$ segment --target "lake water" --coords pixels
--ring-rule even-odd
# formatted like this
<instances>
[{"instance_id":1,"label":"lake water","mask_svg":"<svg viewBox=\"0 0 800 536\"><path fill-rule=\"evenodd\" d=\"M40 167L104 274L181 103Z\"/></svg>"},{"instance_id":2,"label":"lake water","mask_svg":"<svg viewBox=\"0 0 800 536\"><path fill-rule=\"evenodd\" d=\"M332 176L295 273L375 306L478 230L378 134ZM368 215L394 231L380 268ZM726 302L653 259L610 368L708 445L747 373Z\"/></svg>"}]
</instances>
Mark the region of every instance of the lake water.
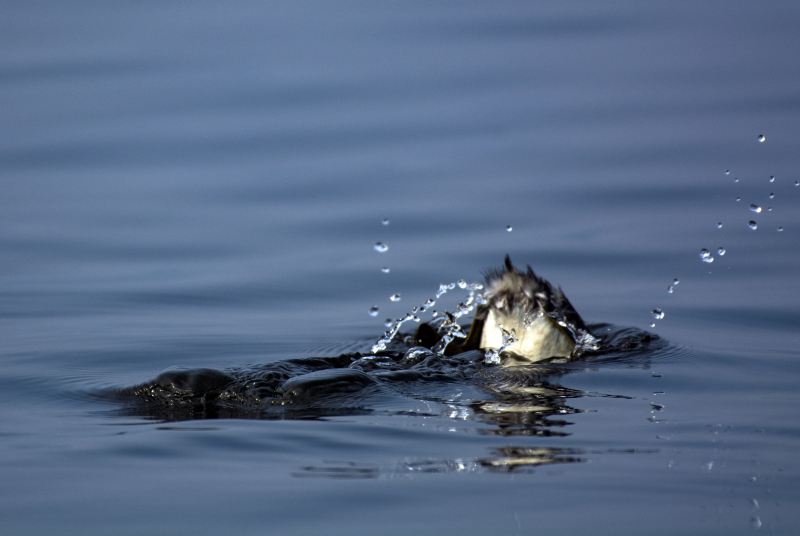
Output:
<instances>
[{"instance_id":1,"label":"lake water","mask_svg":"<svg viewBox=\"0 0 800 536\"><path fill-rule=\"evenodd\" d=\"M796 2L457 2L82 2L4 2L0 28L0 530L3 534L308 534L794 534L800 521L798 389L800 329L800 151L800 5ZM92 393L142 382L173 366L228 369L368 349L391 319L424 301L442 282L479 279L507 253L562 286L587 321L648 330L662 336L662 348L618 361L584 363L548 378L553 405L503 409L493 394L464 382L440 383L385 403L371 399L352 411L306 418L172 420L125 411ZM701 262L700 248L710 249L714 263ZM377 240L390 246L384 254L372 249ZM657 306L666 316L650 327Z\"/></svg>"}]
</instances>

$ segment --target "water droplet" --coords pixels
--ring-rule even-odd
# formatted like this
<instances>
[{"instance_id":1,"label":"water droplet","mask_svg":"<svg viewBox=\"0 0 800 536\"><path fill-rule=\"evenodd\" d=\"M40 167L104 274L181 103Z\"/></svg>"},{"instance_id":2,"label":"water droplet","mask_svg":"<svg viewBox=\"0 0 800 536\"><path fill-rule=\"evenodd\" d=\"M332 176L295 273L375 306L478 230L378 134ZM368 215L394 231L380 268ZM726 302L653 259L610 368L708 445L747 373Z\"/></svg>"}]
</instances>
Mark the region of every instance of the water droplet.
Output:
<instances>
[{"instance_id":1,"label":"water droplet","mask_svg":"<svg viewBox=\"0 0 800 536\"><path fill-rule=\"evenodd\" d=\"M775 195L774 191L773 193L772 191L769 195L770 200L771 199L774 199Z\"/></svg>"},{"instance_id":2,"label":"water droplet","mask_svg":"<svg viewBox=\"0 0 800 536\"><path fill-rule=\"evenodd\" d=\"M724 256L726 253L726 249L723 247L719 247L717 250L717 254L720 256Z\"/></svg>"},{"instance_id":3,"label":"water droplet","mask_svg":"<svg viewBox=\"0 0 800 536\"><path fill-rule=\"evenodd\" d=\"M672 284L676 286L680 284L680 280L678 278L674 278L676 279L673 279L673 283Z\"/></svg>"},{"instance_id":4,"label":"water droplet","mask_svg":"<svg viewBox=\"0 0 800 536\"><path fill-rule=\"evenodd\" d=\"M379 313L379 309L377 306L374 306L370 307L368 312L370 317L377 317Z\"/></svg>"},{"instance_id":5,"label":"water droplet","mask_svg":"<svg viewBox=\"0 0 800 536\"><path fill-rule=\"evenodd\" d=\"M390 225L390 220L387 218L383 218L381 222L381 225L386 226Z\"/></svg>"},{"instance_id":6,"label":"water droplet","mask_svg":"<svg viewBox=\"0 0 800 536\"><path fill-rule=\"evenodd\" d=\"M741 180L737 177L734 178L734 183L739 183L740 181Z\"/></svg>"},{"instance_id":7,"label":"water droplet","mask_svg":"<svg viewBox=\"0 0 800 536\"><path fill-rule=\"evenodd\" d=\"M753 528L753 529L758 530L762 527L762 522L759 516L753 516L750 521L750 523Z\"/></svg>"},{"instance_id":8,"label":"water droplet","mask_svg":"<svg viewBox=\"0 0 800 536\"><path fill-rule=\"evenodd\" d=\"M506 227L506 231L508 232L512 232L513 230L513 229L512 225L507 225Z\"/></svg>"},{"instance_id":9,"label":"water droplet","mask_svg":"<svg viewBox=\"0 0 800 536\"><path fill-rule=\"evenodd\" d=\"M748 227L752 230L757 230L758 226L756 221L750 220L748 223Z\"/></svg>"},{"instance_id":10,"label":"water droplet","mask_svg":"<svg viewBox=\"0 0 800 536\"><path fill-rule=\"evenodd\" d=\"M784 228L782 226L778 226L780 227L777 227L777 232L783 232Z\"/></svg>"},{"instance_id":11,"label":"water droplet","mask_svg":"<svg viewBox=\"0 0 800 536\"><path fill-rule=\"evenodd\" d=\"M757 213L761 213L763 209L762 208L762 207L756 204L752 203L751 202L749 209L752 212Z\"/></svg>"},{"instance_id":12,"label":"water droplet","mask_svg":"<svg viewBox=\"0 0 800 536\"><path fill-rule=\"evenodd\" d=\"M764 143L766 140L766 136L763 134L759 134L757 139L759 143Z\"/></svg>"},{"instance_id":13,"label":"water droplet","mask_svg":"<svg viewBox=\"0 0 800 536\"><path fill-rule=\"evenodd\" d=\"M391 318L387 318L384 322L384 326L387 328L389 328L392 326L393 322Z\"/></svg>"},{"instance_id":14,"label":"water droplet","mask_svg":"<svg viewBox=\"0 0 800 536\"><path fill-rule=\"evenodd\" d=\"M714 258L709 250L705 248L704 248L702 249L701 249L699 254L701 261L702 261L706 263L712 263L714 262Z\"/></svg>"},{"instance_id":15,"label":"water droplet","mask_svg":"<svg viewBox=\"0 0 800 536\"><path fill-rule=\"evenodd\" d=\"M389 249L388 245L382 242L376 242L374 245L374 250L380 253L385 253Z\"/></svg>"},{"instance_id":16,"label":"water droplet","mask_svg":"<svg viewBox=\"0 0 800 536\"><path fill-rule=\"evenodd\" d=\"M760 508L760 504L759 501L755 498L751 498L750 502L753 509L756 510Z\"/></svg>"},{"instance_id":17,"label":"water droplet","mask_svg":"<svg viewBox=\"0 0 800 536\"><path fill-rule=\"evenodd\" d=\"M735 200L737 201L735 202L739 202L741 201L741 197L739 197L737 196Z\"/></svg>"},{"instance_id":18,"label":"water droplet","mask_svg":"<svg viewBox=\"0 0 800 536\"><path fill-rule=\"evenodd\" d=\"M726 175L730 175L731 172L730 169L726 169L724 173Z\"/></svg>"},{"instance_id":19,"label":"water droplet","mask_svg":"<svg viewBox=\"0 0 800 536\"><path fill-rule=\"evenodd\" d=\"M800 187L800 180L796 180L794 183L795 188L796 187Z\"/></svg>"},{"instance_id":20,"label":"water droplet","mask_svg":"<svg viewBox=\"0 0 800 536\"><path fill-rule=\"evenodd\" d=\"M391 271L389 267L385 266L380 269L382 273L388 274Z\"/></svg>"},{"instance_id":21,"label":"water droplet","mask_svg":"<svg viewBox=\"0 0 800 536\"><path fill-rule=\"evenodd\" d=\"M664 318L665 314L662 309L657 307L652 310L651 313L656 320L660 320Z\"/></svg>"},{"instance_id":22,"label":"water droplet","mask_svg":"<svg viewBox=\"0 0 800 536\"><path fill-rule=\"evenodd\" d=\"M435 305L436 303L436 301L432 298L428 298L424 304L425 308L429 308Z\"/></svg>"},{"instance_id":23,"label":"water droplet","mask_svg":"<svg viewBox=\"0 0 800 536\"><path fill-rule=\"evenodd\" d=\"M720 222L717 222L716 227L719 229L723 228L723 224L720 220Z\"/></svg>"},{"instance_id":24,"label":"water droplet","mask_svg":"<svg viewBox=\"0 0 800 536\"><path fill-rule=\"evenodd\" d=\"M651 328L655 328L656 327L656 323L655 322L651 322L650 325Z\"/></svg>"},{"instance_id":25,"label":"water droplet","mask_svg":"<svg viewBox=\"0 0 800 536\"><path fill-rule=\"evenodd\" d=\"M674 287L673 285L669 285L667 288L667 292L670 294L673 294L674 292Z\"/></svg>"},{"instance_id":26,"label":"water droplet","mask_svg":"<svg viewBox=\"0 0 800 536\"><path fill-rule=\"evenodd\" d=\"M774 175L770 175L769 177L769 181L770 183L774 183L775 181L775 177Z\"/></svg>"},{"instance_id":27,"label":"water droplet","mask_svg":"<svg viewBox=\"0 0 800 536\"><path fill-rule=\"evenodd\" d=\"M459 279L457 282L457 286L461 289L466 289L468 284L467 283L464 279Z\"/></svg>"},{"instance_id":28,"label":"water droplet","mask_svg":"<svg viewBox=\"0 0 800 536\"><path fill-rule=\"evenodd\" d=\"M767 212L772 212L773 210L774 209L770 206L767 207Z\"/></svg>"},{"instance_id":29,"label":"water droplet","mask_svg":"<svg viewBox=\"0 0 800 536\"><path fill-rule=\"evenodd\" d=\"M395 293L390 296L389 299L392 302L398 302L402 299L400 294L399 293Z\"/></svg>"}]
</instances>

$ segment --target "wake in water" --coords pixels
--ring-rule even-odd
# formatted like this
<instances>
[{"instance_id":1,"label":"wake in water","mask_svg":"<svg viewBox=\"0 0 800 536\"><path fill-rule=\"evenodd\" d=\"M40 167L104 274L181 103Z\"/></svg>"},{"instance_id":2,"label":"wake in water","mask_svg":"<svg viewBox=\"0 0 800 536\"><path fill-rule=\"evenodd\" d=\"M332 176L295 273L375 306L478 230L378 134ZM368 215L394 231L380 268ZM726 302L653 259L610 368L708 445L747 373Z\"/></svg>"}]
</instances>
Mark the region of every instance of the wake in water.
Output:
<instances>
[{"instance_id":1,"label":"wake in water","mask_svg":"<svg viewBox=\"0 0 800 536\"><path fill-rule=\"evenodd\" d=\"M337 356L287 360L254 367L227 370L201 369L167 371L145 384L101 393L123 403L123 412L167 420L206 418L319 418L332 415L383 412L390 414L436 414L455 412L465 418L479 418L502 425L508 434L516 427L528 432L557 434L547 416L571 413L567 400L584 394L555 383L565 373L598 364L647 359L666 346L656 336L634 329L620 329L604 324L586 325L562 292L529 269L519 272L507 257L504 269L487 273L485 283L459 282L441 285L434 298L392 323L386 333L365 352L348 353ZM451 312L431 313L431 322L422 322L419 315L428 311L443 294L457 289L465 291L468 297ZM414 333L401 334L401 327L410 320L421 323ZM459 321L474 312L469 328Z\"/></svg>"}]
</instances>

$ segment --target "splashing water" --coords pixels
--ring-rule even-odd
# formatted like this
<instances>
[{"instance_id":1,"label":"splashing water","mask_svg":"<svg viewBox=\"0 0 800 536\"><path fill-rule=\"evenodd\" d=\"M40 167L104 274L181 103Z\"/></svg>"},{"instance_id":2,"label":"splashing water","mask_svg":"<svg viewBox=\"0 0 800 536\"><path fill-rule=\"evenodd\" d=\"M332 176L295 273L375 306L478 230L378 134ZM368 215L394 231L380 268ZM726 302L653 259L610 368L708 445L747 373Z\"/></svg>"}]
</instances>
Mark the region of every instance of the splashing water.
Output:
<instances>
[{"instance_id":1,"label":"splashing water","mask_svg":"<svg viewBox=\"0 0 800 536\"><path fill-rule=\"evenodd\" d=\"M671 284L668 286L667 291L669 294L673 294L675 290L676 287L680 284L680 280L678 278L674 278Z\"/></svg>"},{"instance_id":2,"label":"splashing water","mask_svg":"<svg viewBox=\"0 0 800 536\"><path fill-rule=\"evenodd\" d=\"M411 321L420 322L421 320L417 313L424 313L434 306L439 298L448 292L457 288L467 291L467 298L459 304L454 312L439 313L433 309L432 314L434 326L442 337L435 347L434 352L441 355L453 339L467 337L458 323L460 318L472 312L477 305L485 304L485 300L482 293L485 286L481 283L467 283L463 278L455 282L440 284L435 296L426 300L423 304L413 307L412 311L390 323L385 333L371 348L371 352L378 352L386 349L388 345L396 336L404 324Z\"/></svg>"},{"instance_id":3,"label":"splashing water","mask_svg":"<svg viewBox=\"0 0 800 536\"><path fill-rule=\"evenodd\" d=\"M665 313L664 312L661 308L657 307L651 311L651 313L656 320L661 320L665 317Z\"/></svg>"},{"instance_id":4,"label":"splashing water","mask_svg":"<svg viewBox=\"0 0 800 536\"><path fill-rule=\"evenodd\" d=\"M502 343L500 347L496 349L491 349L487 350L484 361L486 364L499 365L501 362L501 353L517 341L516 333L513 329L509 332L501 326L500 327L502 334Z\"/></svg>"},{"instance_id":5,"label":"splashing water","mask_svg":"<svg viewBox=\"0 0 800 536\"><path fill-rule=\"evenodd\" d=\"M702 250L701 248L699 255L702 262L707 263L712 263L714 262L714 258L710 251L708 249L704 248Z\"/></svg>"}]
</instances>

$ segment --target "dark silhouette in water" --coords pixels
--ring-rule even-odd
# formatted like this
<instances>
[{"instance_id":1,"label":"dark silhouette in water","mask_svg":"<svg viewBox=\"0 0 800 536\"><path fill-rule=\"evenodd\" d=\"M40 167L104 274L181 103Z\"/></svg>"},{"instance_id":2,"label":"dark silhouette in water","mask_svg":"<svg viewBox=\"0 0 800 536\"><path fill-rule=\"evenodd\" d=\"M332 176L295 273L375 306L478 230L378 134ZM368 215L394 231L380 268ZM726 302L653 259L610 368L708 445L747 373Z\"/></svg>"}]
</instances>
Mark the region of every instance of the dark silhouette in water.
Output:
<instances>
[{"instance_id":1,"label":"dark silhouette in water","mask_svg":"<svg viewBox=\"0 0 800 536\"><path fill-rule=\"evenodd\" d=\"M656 336L634 329L617 329L601 324L587 326L562 293L530 270L518 272L507 257L505 270L487 274L487 303L478 308L468 336L459 343L451 343L442 355L431 350L442 338L436 325L422 323L415 333L399 337L383 351L280 361L259 366L221 371L212 369L169 370L147 383L103 393L123 403L123 412L165 420L221 418L317 419L335 415L383 412L391 414L452 412L495 425L485 432L501 435L564 435L565 416L576 411L567 402L584 394L557 383L565 373L604 363L641 363L664 345ZM502 366L486 365L482 334L499 317L515 322L519 330L531 328L532 332L518 335L526 344L514 347L529 354L505 356ZM552 347L568 348L568 355L544 360L531 341L544 341ZM576 352L578 338L590 333L595 345ZM538 459L528 451L527 459ZM538 315L532 321L525 316Z\"/></svg>"}]
</instances>

